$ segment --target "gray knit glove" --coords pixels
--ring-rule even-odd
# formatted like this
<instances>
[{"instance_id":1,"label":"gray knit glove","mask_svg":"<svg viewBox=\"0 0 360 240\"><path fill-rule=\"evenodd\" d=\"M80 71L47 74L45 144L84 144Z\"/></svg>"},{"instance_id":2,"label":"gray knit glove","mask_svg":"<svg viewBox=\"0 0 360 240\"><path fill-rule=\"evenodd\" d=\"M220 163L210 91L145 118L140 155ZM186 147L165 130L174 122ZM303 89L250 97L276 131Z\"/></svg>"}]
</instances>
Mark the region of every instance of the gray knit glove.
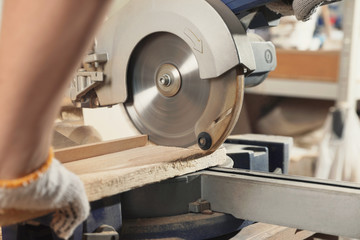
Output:
<instances>
[{"instance_id":1,"label":"gray knit glove","mask_svg":"<svg viewBox=\"0 0 360 240\"><path fill-rule=\"evenodd\" d=\"M52 157L52 150L47 162L38 170L22 178L13 180L0 180L0 222L6 222L6 218L11 218L11 210L43 211L54 211L50 226L58 236L63 239L68 239L73 233L77 226L83 222L88 216L90 208L83 184L77 176L69 171L58 161Z\"/></svg>"},{"instance_id":2,"label":"gray knit glove","mask_svg":"<svg viewBox=\"0 0 360 240\"><path fill-rule=\"evenodd\" d=\"M277 0L272 2L271 2L266 5L269 9L277 13L279 13L285 16L291 15L295 15L298 20L307 21L316 10L319 6L333 2L340 1L338 0L295 0L291 1L287 0Z\"/></svg>"}]
</instances>

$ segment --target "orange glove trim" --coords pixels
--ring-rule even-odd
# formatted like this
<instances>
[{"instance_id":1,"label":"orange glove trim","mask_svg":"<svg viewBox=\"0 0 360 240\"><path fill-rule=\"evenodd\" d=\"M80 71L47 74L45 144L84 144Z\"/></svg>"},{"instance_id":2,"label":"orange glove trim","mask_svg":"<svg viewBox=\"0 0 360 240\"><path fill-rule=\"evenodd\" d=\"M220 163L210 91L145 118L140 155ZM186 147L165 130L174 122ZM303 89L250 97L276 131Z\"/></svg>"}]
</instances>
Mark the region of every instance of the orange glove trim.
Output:
<instances>
[{"instance_id":1,"label":"orange glove trim","mask_svg":"<svg viewBox=\"0 0 360 240\"><path fill-rule=\"evenodd\" d=\"M20 178L11 180L0 180L0 188L16 188L25 186L34 181L38 179L42 174L48 170L52 162L54 155L53 150L54 149L50 148L48 158L44 164L37 170L30 174Z\"/></svg>"}]
</instances>

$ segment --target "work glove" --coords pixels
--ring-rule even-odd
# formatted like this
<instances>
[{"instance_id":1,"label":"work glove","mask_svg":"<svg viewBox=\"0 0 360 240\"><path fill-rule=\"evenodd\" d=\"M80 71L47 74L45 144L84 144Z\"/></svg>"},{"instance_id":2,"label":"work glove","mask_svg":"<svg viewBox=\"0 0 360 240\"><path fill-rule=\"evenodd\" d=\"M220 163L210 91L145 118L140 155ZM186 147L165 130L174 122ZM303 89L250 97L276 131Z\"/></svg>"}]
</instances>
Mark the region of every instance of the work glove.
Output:
<instances>
[{"instance_id":1,"label":"work glove","mask_svg":"<svg viewBox=\"0 0 360 240\"><path fill-rule=\"evenodd\" d=\"M89 203L82 183L78 177L63 167L61 163L53 157L51 150L48 159L42 167L33 173L22 178L13 180L0 180L0 210L20 210L43 211L45 210L54 211L50 226L59 238L67 239L72 235L76 227L86 219L89 213ZM0 218L6 219L6 216L0 214Z\"/></svg>"},{"instance_id":2,"label":"work glove","mask_svg":"<svg viewBox=\"0 0 360 240\"><path fill-rule=\"evenodd\" d=\"M269 9L284 16L293 15L295 15L298 20L307 21L320 5L338 1L340 0L277 0L272 2L271 2L266 5Z\"/></svg>"}]
</instances>

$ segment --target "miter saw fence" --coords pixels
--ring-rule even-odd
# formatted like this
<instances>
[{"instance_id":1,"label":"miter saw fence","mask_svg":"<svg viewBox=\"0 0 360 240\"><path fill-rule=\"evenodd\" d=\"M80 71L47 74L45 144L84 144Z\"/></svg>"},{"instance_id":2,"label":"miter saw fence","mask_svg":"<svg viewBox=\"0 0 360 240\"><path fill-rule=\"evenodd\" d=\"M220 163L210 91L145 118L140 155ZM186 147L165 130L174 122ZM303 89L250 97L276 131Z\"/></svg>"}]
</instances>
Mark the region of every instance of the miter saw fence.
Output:
<instances>
[{"instance_id":1,"label":"miter saw fence","mask_svg":"<svg viewBox=\"0 0 360 240\"><path fill-rule=\"evenodd\" d=\"M210 152L218 148L230 133L237 121L242 106L244 87L254 86L262 82L270 71L276 68L276 58L275 49L272 43L263 41L259 36L247 34L247 28L270 26L281 16L268 10L264 5L270 0L247 1L211 0L132 0L105 22L96 38L94 51L86 57L72 84L70 95L73 101L82 107L99 107L120 104L126 111L130 121L140 133L148 135L150 140L156 144L170 146L189 147L194 146Z\"/></svg>"}]
</instances>

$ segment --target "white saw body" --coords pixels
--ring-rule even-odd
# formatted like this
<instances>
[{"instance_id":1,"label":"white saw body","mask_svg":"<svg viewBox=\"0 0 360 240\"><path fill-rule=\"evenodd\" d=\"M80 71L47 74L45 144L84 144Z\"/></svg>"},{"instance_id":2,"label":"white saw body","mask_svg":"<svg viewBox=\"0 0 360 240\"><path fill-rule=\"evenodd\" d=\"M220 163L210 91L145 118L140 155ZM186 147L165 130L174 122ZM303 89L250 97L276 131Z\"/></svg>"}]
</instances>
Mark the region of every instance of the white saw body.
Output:
<instances>
[{"instance_id":1,"label":"white saw body","mask_svg":"<svg viewBox=\"0 0 360 240\"><path fill-rule=\"evenodd\" d=\"M246 83L246 78L252 74L257 80L276 67L275 49L272 44L247 35L247 30L237 17L221 0L131 0L108 18L97 35L93 52L84 59L84 67L78 73L72 85L71 97L73 101L84 107L99 107L119 105L118 111L126 120L130 134L147 134L152 142L159 145L185 147L199 147L205 151L213 151L221 145L234 127L240 114L243 99L244 87L254 83Z\"/></svg>"}]
</instances>

